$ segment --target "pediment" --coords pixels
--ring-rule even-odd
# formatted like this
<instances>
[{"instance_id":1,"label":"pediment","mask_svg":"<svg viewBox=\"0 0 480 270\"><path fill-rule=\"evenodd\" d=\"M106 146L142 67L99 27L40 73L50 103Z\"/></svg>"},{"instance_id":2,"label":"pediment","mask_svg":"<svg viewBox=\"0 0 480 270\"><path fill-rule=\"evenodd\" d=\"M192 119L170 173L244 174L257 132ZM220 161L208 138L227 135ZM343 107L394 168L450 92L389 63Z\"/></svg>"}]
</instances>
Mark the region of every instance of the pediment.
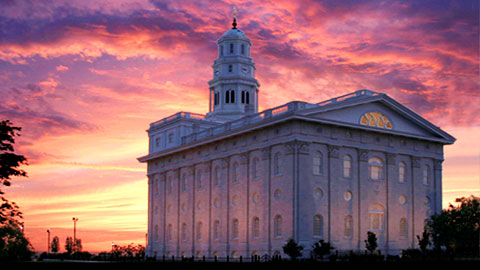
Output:
<instances>
[{"instance_id":1,"label":"pediment","mask_svg":"<svg viewBox=\"0 0 480 270\"><path fill-rule=\"evenodd\" d=\"M446 143L452 143L456 140L451 136L420 116L406 107L388 97L376 98L369 101L352 102L345 104L340 103L324 107L319 107L309 111L306 115L308 117L335 123L343 124L371 130L377 130L381 132L396 133L400 135L410 135L427 139L440 140Z\"/></svg>"}]
</instances>

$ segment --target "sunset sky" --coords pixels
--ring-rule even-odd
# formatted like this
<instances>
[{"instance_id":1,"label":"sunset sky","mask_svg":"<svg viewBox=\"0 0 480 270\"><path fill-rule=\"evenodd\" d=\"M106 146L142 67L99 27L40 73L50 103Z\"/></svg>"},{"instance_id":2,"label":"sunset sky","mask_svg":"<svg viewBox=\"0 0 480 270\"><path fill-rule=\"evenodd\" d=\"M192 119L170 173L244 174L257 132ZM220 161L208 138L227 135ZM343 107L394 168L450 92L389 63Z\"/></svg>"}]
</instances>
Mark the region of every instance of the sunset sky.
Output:
<instances>
[{"instance_id":1,"label":"sunset sky","mask_svg":"<svg viewBox=\"0 0 480 270\"><path fill-rule=\"evenodd\" d=\"M36 251L47 250L47 229L60 238L62 253L66 236L73 236L73 217L77 217L77 237L82 239L84 250L92 252L109 251L112 243L123 245L133 243L145 245L147 225L147 189L146 166L136 160L148 151L147 129L150 123L180 111L208 112L208 82L213 76L212 65L217 56L216 40L231 27L233 5L238 8L238 25L252 41L252 57L257 67L256 76L260 83L260 111L295 100L318 102L364 88L386 93L455 137L457 143L445 147L445 161L443 165L443 206L447 207L458 196L480 195L479 1L470 0L460 1L361 1L224 0L144 1L113 0L51 1L0 1L0 120L9 119L23 130L16 144L16 152L27 157L30 165L24 167L30 177L14 179L12 187L1 187L8 199L16 202L24 213L25 231Z\"/></svg>"}]
</instances>

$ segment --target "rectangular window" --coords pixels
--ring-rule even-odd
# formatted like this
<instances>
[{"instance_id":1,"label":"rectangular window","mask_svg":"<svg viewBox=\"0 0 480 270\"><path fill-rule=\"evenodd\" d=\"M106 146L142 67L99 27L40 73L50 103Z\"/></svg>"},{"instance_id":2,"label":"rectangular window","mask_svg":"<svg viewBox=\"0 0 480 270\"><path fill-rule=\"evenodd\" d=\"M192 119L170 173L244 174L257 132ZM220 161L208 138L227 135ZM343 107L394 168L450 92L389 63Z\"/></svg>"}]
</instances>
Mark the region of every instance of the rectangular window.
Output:
<instances>
[{"instance_id":1,"label":"rectangular window","mask_svg":"<svg viewBox=\"0 0 480 270\"><path fill-rule=\"evenodd\" d=\"M234 52L234 44L230 44L230 54L233 54Z\"/></svg>"},{"instance_id":2,"label":"rectangular window","mask_svg":"<svg viewBox=\"0 0 480 270\"><path fill-rule=\"evenodd\" d=\"M169 143L173 143L173 133L169 133L171 134L168 134L168 141Z\"/></svg>"},{"instance_id":3,"label":"rectangular window","mask_svg":"<svg viewBox=\"0 0 480 270\"><path fill-rule=\"evenodd\" d=\"M244 55L245 53L245 46L243 43L241 46L241 54Z\"/></svg>"},{"instance_id":4,"label":"rectangular window","mask_svg":"<svg viewBox=\"0 0 480 270\"><path fill-rule=\"evenodd\" d=\"M233 67L234 66L230 65L228 67L228 72L233 72Z\"/></svg>"},{"instance_id":5,"label":"rectangular window","mask_svg":"<svg viewBox=\"0 0 480 270\"><path fill-rule=\"evenodd\" d=\"M155 139L155 145L156 147L160 147L161 139L162 138L158 137L156 138Z\"/></svg>"}]
</instances>

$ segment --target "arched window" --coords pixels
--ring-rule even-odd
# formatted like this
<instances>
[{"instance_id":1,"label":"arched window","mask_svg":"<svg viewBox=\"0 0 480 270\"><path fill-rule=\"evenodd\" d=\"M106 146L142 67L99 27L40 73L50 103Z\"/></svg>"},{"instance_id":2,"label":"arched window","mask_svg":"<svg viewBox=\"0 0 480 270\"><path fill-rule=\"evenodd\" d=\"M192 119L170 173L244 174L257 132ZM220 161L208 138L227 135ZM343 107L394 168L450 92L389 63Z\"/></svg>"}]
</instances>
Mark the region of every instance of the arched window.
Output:
<instances>
[{"instance_id":1,"label":"arched window","mask_svg":"<svg viewBox=\"0 0 480 270\"><path fill-rule=\"evenodd\" d=\"M280 215L276 215L274 218L274 236L277 237L281 237L282 235L282 217Z\"/></svg>"},{"instance_id":2,"label":"arched window","mask_svg":"<svg viewBox=\"0 0 480 270\"><path fill-rule=\"evenodd\" d=\"M213 238L214 240L218 240L219 238L219 234L220 224L219 220L215 220L213 226Z\"/></svg>"},{"instance_id":3,"label":"arched window","mask_svg":"<svg viewBox=\"0 0 480 270\"><path fill-rule=\"evenodd\" d=\"M219 101L218 96L218 92L215 92L214 95L214 105L218 105Z\"/></svg>"},{"instance_id":4,"label":"arched window","mask_svg":"<svg viewBox=\"0 0 480 270\"><path fill-rule=\"evenodd\" d=\"M187 239L187 225L186 223L182 223L181 230L181 239L182 241L186 241Z\"/></svg>"},{"instance_id":5,"label":"arched window","mask_svg":"<svg viewBox=\"0 0 480 270\"><path fill-rule=\"evenodd\" d=\"M245 102L245 91L242 91L241 94L241 103L244 104Z\"/></svg>"},{"instance_id":6,"label":"arched window","mask_svg":"<svg viewBox=\"0 0 480 270\"><path fill-rule=\"evenodd\" d=\"M369 178L373 180L382 180L384 177L384 173L383 169L384 165L382 160L380 158L376 157L373 157L369 159L368 164L369 174Z\"/></svg>"},{"instance_id":7,"label":"arched window","mask_svg":"<svg viewBox=\"0 0 480 270\"><path fill-rule=\"evenodd\" d=\"M399 171L399 181L400 183L404 183L406 180L406 164L404 162L400 162L398 167Z\"/></svg>"},{"instance_id":8,"label":"arched window","mask_svg":"<svg viewBox=\"0 0 480 270\"><path fill-rule=\"evenodd\" d=\"M276 152L274 156L274 175L280 175L281 173L281 154L280 152Z\"/></svg>"},{"instance_id":9,"label":"arched window","mask_svg":"<svg viewBox=\"0 0 480 270\"><path fill-rule=\"evenodd\" d=\"M259 160L256 156L253 160L252 165L252 178L254 179L258 179L259 175L259 169L260 163L259 165Z\"/></svg>"},{"instance_id":10,"label":"arched window","mask_svg":"<svg viewBox=\"0 0 480 270\"><path fill-rule=\"evenodd\" d=\"M238 239L239 235L239 223L238 219L233 219L232 224L232 239Z\"/></svg>"},{"instance_id":11,"label":"arched window","mask_svg":"<svg viewBox=\"0 0 480 270\"><path fill-rule=\"evenodd\" d=\"M234 52L234 44L232 43L230 43L230 54L233 54Z\"/></svg>"},{"instance_id":12,"label":"arched window","mask_svg":"<svg viewBox=\"0 0 480 270\"><path fill-rule=\"evenodd\" d=\"M241 44L241 54L244 55L245 53L245 45L243 44Z\"/></svg>"},{"instance_id":13,"label":"arched window","mask_svg":"<svg viewBox=\"0 0 480 270\"><path fill-rule=\"evenodd\" d=\"M400 231L400 237L403 238L407 238L408 236L408 226L407 219L403 217L403 218L400 219L400 225L399 223Z\"/></svg>"},{"instance_id":14,"label":"arched window","mask_svg":"<svg viewBox=\"0 0 480 270\"><path fill-rule=\"evenodd\" d=\"M349 238L353 237L353 219L351 215L346 215L344 219L344 237Z\"/></svg>"},{"instance_id":15,"label":"arched window","mask_svg":"<svg viewBox=\"0 0 480 270\"><path fill-rule=\"evenodd\" d=\"M320 215L315 215L313 219L313 236L316 237L321 237L323 234L323 217Z\"/></svg>"},{"instance_id":16,"label":"arched window","mask_svg":"<svg viewBox=\"0 0 480 270\"><path fill-rule=\"evenodd\" d=\"M220 184L220 167L218 166L217 165L214 169L214 184L215 186L219 186Z\"/></svg>"},{"instance_id":17,"label":"arched window","mask_svg":"<svg viewBox=\"0 0 480 270\"><path fill-rule=\"evenodd\" d=\"M167 229L167 240L168 242L172 240L172 224L168 224Z\"/></svg>"},{"instance_id":18,"label":"arched window","mask_svg":"<svg viewBox=\"0 0 480 270\"><path fill-rule=\"evenodd\" d=\"M233 90L231 90L231 98L230 96L231 103L235 103L235 91Z\"/></svg>"},{"instance_id":19,"label":"arched window","mask_svg":"<svg viewBox=\"0 0 480 270\"><path fill-rule=\"evenodd\" d=\"M197 189L202 189L203 185L202 180L202 171L200 168L197 172Z\"/></svg>"},{"instance_id":20,"label":"arched window","mask_svg":"<svg viewBox=\"0 0 480 270\"><path fill-rule=\"evenodd\" d=\"M374 204L376 205L371 205L368 210L369 226L369 230L376 231L383 231L384 229L384 207L378 204Z\"/></svg>"},{"instance_id":21,"label":"arched window","mask_svg":"<svg viewBox=\"0 0 480 270\"><path fill-rule=\"evenodd\" d=\"M173 189L172 178L171 176L168 177L167 186L167 193L170 194L171 194Z\"/></svg>"},{"instance_id":22,"label":"arched window","mask_svg":"<svg viewBox=\"0 0 480 270\"><path fill-rule=\"evenodd\" d=\"M230 103L230 91L227 90L225 94L225 102L226 104Z\"/></svg>"},{"instance_id":23,"label":"arched window","mask_svg":"<svg viewBox=\"0 0 480 270\"><path fill-rule=\"evenodd\" d=\"M428 185L429 184L430 172L430 167L429 165L425 165L423 169L423 183L424 185Z\"/></svg>"},{"instance_id":24,"label":"arched window","mask_svg":"<svg viewBox=\"0 0 480 270\"><path fill-rule=\"evenodd\" d=\"M246 104L250 104L249 92L247 91L245 95L246 95Z\"/></svg>"},{"instance_id":25,"label":"arched window","mask_svg":"<svg viewBox=\"0 0 480 270\"><path fill-rule=\"evenodd\" d=\"M220 56L223 56L223 45L221 45L220 48Z\"/></svg>"},{"instance_id":26,"label":"arched window","mask_svg":"<svg viewBox=\"0 0 480 270\"><path fill-rule=\"evenodd\" d=\"M236 183L236 182L240 181L238 180L239 174L239 166L238 162L234 162L233 164L232 173L232 182Z\"/></svg>"},{"instance_id":27,"label":"arched window","mask_svg":"<svg viewBox=\"0 0 480 270\"><path fill-rule=\"evenodd\" d=\"M196 238L197 240L201 240L202 238L202 222L198 222L197 225L196 231L197 235L196 235L197 237Z\"/></svg>"},{"instance_id":28,"label":"arched window","mask_svg":"<svg viewBox=\"0 0 480 270\"><path fill-rule=\"evenodd\" d=\"M253 219L252 226L252 232L253 234L252 233L253 238L259 238L260 234L260 222L258 217L254 217Z\"/></svg>"},{"instance_id":29,"label":"arched window","mask_svg":"<svg viewBox=\"0 0 480 270\"><path fill-rule=\"evenodd\" d=\"M381 113L377 112L368 112L370 113L365 113L360 119L360 124L362 125L366 125L374 127L389 129L392 129L392 125L390 121L386 116Z\"/></svg>"},{"instance_id":30,"label":"arched window","mask_svg":"<svg viewBox=\"0 0 480 270\"><path fill-rule=\"evenodd\" d=\"M182 192L186 192L187 190L187 175L184 173L182 176Z\"/></svg>"},{"instance_id":31,"label":"arched window","mask_svg":"<svg viewBox=\"0 0 480 270\"><path fill-rule=\"evenodd\" d=\"M313 174L318 175L319 175L323 174L323 156L322 152L318 151L317 150L314 154L313 159Z\"/></svg>"},{"instance_id":32,"label":"arched window","mask_svg":"<svg viewBox=\"0 0 480 270\"><path fill-rule=\"evenodd\" d=\"M343 171L344 177L350 178L351 176L352 178L352 159L350 155L345 155L344 158L343 162L343 166L344 170Z\"/></svg>"},{"instance_id":33,"label":"arched window","mask_svg":"<svg viewBox=\"0 0 480 270\"><path fill-rule=\"evenodd\" d=\"M229 73L233 72L233 65L228 65L228 72L231 72Z\"/></svg>"}]
</instances>

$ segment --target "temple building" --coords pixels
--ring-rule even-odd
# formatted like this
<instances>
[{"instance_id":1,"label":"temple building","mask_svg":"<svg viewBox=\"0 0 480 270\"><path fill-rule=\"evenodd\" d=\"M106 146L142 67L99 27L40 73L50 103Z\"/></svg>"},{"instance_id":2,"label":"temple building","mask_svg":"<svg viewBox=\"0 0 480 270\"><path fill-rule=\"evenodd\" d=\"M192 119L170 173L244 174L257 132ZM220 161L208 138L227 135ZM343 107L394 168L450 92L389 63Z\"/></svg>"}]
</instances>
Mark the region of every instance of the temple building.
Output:
<instances>
[{"instance_id":1,"label":"temple building","mask_svg":"<svg viewBox=\"0 0 480 270\"><path fill-rule=\"evenodd\" d=\"M150 152L137 160L147 163L148 189L148 236L147 257L209 257L232 258L269 255L284 255L282 247L290 237L305 247L302 255L309 258L312 244L322 239L329 242L339 251L364 251L368 231L375 232L381 253L397 254L403 249L418 247L416 235L423 233L426 218L442 210L442 179L443 145L454 144L454 138L416 113L384 93L364 89L317 103L296 101L258 112L259 83L255 78L255 65L250 54L252 43L237 26L235 18L233 26L218 39L218 57L213 64L213 79L208 82L210 95L209 112L205 115L188 112L180 112L150 124L148 131Z\"/></svg>"}]
</instances>

